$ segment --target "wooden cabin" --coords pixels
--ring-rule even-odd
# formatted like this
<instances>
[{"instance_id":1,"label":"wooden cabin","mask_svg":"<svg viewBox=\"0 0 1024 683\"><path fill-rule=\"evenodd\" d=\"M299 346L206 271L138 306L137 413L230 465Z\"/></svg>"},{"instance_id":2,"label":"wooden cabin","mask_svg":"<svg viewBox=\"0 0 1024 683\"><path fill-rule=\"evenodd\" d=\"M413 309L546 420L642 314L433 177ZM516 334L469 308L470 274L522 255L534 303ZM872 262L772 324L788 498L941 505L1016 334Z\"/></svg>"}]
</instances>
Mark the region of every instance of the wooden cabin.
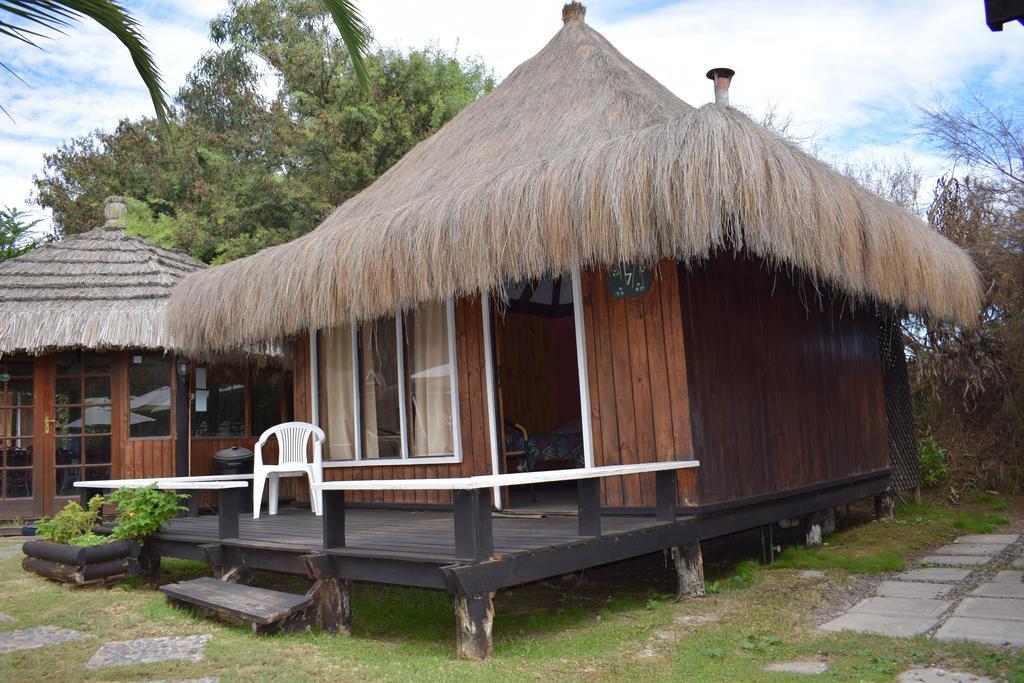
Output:
<instances>
[{"instance_id":1,"label":"wooden cabin","mask_svg":"<svg viewBox=\"0 0 1024 683\"><path fill-rule=\"evenodd\" d=\"M630 62L584 22L582 6L569 4L563 28L542 51L408 154L369 188L337 209L317 230L288 244L186 277L172 299L172 326L188 347L203 353L273 339L296 339L296 414L327 430L326 479L457 477L516 471L696 459L702 466L680 478L680 504L700 510L873 478L884 491L890 467L879 316L907 310L970 321L979 297L979 283L969 258L918 218L869 192L726 105L731 70L711 71L719 101L695 110ZM653 475L603 483L602 505L629 511L654 506ZM493 504L498 509L557 509L567 503L556 491L494 491ZM352 494L356 501L393 505L441 505L451 502L445 492L381 491Z\"/></svg>"},{"instance_id":2,"label":"wooden cabin","mask_svg":"<svg viewBox=\"0 0 1024 683\"><path fill-rule=\"evenodd\" d=\"M184 276L206 266L181 253L126 235L120 222L126 208L117 196L107 199L104 226L39 247L30 253L0 263L0 519L31 518L52 514L80 494L72 485L81 480L213 474L213 453L233 445L251 446L261 431L290 417L290 371L270 364L260 369L237 363L195 364L175 353L166 324L166 305L171 288ZM190 406L190 391L198 397Z\"/></svg>"},{"instance_id":3,"label":"wooden cabin","mask_svg":"<svg viewBox=\"0 0 1024 683\"><path fill-rule=\"evenodd\" d=\"M640 69L585 23L583 6L573 1L563 9L563 27L543 49L303 237L232 263L188 274L172 293L169 324L177 342L193 354L219 353L247 344L292 343L296 417L325 429L325 518L239 520L233 508L220 522L181 520L155 539L160 552L228 565L305 573L327 580L372 580L448 589L456 596L461 654L484 657L489 650L491 593L498 588L673 547L692 564L698 540L791 519L813 520L822 510L886 492L892 477L886 379L879 336L893 358L892 323L908 310L969 325L978 311L981 287L970 257L914 215L878 197L727 104L732 70L712 69L716 103L692 108ZM537 517L544 512L579 512L579 527L561 516ZM493 509L526 515L490 516Z\"/></svg>"}]
</instances>

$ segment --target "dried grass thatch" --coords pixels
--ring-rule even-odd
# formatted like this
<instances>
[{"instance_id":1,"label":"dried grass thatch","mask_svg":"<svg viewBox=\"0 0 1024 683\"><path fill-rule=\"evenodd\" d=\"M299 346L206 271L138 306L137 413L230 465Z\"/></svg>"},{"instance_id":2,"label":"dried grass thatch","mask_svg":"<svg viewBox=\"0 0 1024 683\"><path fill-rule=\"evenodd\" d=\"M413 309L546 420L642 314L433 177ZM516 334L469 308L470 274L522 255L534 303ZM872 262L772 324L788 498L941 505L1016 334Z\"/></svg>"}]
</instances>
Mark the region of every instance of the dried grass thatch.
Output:
<instances>
[{"instance_id":1,"label":"dried grass thatch","mask_svg":"<svg viewBox=\"0 0 1024 683\"><path fill-rule=\"evenodd\" d=\"M694 110L625 58L583 21L581 12L569 12L565 26L540 53L516 69L496 90L468 107L433 136L418 145L370 187L340 207L309 235L242 260L188 276L171 296L171 329L186 348L208 352L387 314L422 302L491 291L506 282L600 264L654 261L664 257L693 262L721 249L741 250L805 272L861 300L874 300L965 322L974 318L980 296L979 279L968 256L913 215L873 194L730 108L710 105Z\"/></svg>"},{"instance_id":2,"label":"dried grass thatch","mask_svg":"<svg viewBox=\"0 0 1024 683\"><path fill-rule=\"evenodd\" d=\"M172 289L184 276L205 267L185 254L157 247L140 238L127 236L116 224L109 224L39 248L22 256L0 263L0 353L25 352L40 353L59 348L170 348L174 346L167 329L167 302Z\"/></svg>"}]
</instances>

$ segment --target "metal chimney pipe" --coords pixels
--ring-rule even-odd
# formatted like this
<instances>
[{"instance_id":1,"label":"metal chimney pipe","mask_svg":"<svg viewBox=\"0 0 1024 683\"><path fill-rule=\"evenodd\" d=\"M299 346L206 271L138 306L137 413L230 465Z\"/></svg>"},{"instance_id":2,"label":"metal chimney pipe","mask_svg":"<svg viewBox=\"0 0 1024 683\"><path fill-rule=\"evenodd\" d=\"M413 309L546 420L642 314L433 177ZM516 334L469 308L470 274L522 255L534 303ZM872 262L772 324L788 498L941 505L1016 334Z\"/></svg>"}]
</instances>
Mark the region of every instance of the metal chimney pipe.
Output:
<instances>
[{"instance_id":1,"label":"metal chimney pipe","mask_svg":"<svg viewBox=\"0 0 1024 683\"><path fill-rule=\"evenodd\" d=\"M729 89L732 79L735 74L735 70L725 67L720 67L709 70L706 77L714 82L714 88L715 104L721 106L729 106Z\"/></svg>"}]
</instances>

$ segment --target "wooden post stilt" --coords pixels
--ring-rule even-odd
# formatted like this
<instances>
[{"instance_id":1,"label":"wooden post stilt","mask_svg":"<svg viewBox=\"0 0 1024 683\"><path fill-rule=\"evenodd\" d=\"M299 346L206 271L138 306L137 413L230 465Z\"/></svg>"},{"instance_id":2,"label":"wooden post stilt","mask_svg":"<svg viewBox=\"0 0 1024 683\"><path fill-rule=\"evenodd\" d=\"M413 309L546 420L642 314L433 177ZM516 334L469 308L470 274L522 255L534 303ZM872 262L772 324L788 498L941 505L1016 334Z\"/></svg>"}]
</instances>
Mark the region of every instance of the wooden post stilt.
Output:
<instances>
[{"instance_id":1,"label":"wooden post stilt","mask_svg":"<svg viewBox=\"0 0 1024 683\"><path fill-rule=\"evenodd\" d=\"M482 661L488 658L492 651L492 629L494 612L493 601L493 592L469 596L457 595L455 599L457 650L458 659Z\"/></svg>"},{"instance_id":2,"label":"wooden post stilt","mask_svg":"<svg viewBox=\"0 0 1024 683\"><path fill-rule=\"evenodd\" d=\"M316 580L313 586L307 594L313 596L317 615L317 622L324 632L337 635L350 635L353 613L351 595L351 583L347 580L332 578L321 578Z\"/></svg>"},{"instance_id":3,"label":"wooden post stilt","mask_svg":"<svg viewBox=\"0 0 1024 683\"><path fill-rule=\"evenodd\" d=\"M805 518L803 526L805 541L805 546L809 548L818 548L822 546L823 533L822 516L820 512L816 512Z\"/></svg>"},{"instance_id":4,"label":"wooden post stilt","mask_svg":"<svg viewBox=\"0 0 1024 683\"><path fill-rule=\"evenodd\" d=\"M151 546L144 543L141 547L138 558L139 568L139 572L144 581L147 585L154 586L158 585L161 565L161 556L153 551Z\"/></svg>"},{"instance_id":5,"label":"wooden post stilt","mask_svg":"<svg viewBox=\"0 0 1024 683\"><path fill-rule=\"evenodd\" d=\"M699 542L678 546L673 546L672 554L677 576L677 591L675 600L679 602L684 596L699 597L706 595L701 547Z\"/></svg>"}]
</instances>

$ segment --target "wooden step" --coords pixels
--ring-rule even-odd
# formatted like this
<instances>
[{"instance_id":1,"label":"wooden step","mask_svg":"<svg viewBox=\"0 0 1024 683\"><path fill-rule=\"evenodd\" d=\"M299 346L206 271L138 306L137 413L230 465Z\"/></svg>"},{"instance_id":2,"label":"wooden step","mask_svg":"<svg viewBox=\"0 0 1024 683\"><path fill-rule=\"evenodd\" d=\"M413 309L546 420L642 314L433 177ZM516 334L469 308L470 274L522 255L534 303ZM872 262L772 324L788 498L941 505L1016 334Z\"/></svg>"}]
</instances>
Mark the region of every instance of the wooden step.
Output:
<instances>
[{"instance_id":1,"label":"wooden step","mask_svg":"<svg viewBox=\"0 0 1024 683\"><path fill-rule=\"evenodd\" d=\"M160 586L168 602L195 606L216 616L220 616L252 623L256 634L274 631L263 627L274 626L294 615L308 611L314 601L310 595L300 595L221 581L208 577Z\"/></svg>"}]
</instances>

